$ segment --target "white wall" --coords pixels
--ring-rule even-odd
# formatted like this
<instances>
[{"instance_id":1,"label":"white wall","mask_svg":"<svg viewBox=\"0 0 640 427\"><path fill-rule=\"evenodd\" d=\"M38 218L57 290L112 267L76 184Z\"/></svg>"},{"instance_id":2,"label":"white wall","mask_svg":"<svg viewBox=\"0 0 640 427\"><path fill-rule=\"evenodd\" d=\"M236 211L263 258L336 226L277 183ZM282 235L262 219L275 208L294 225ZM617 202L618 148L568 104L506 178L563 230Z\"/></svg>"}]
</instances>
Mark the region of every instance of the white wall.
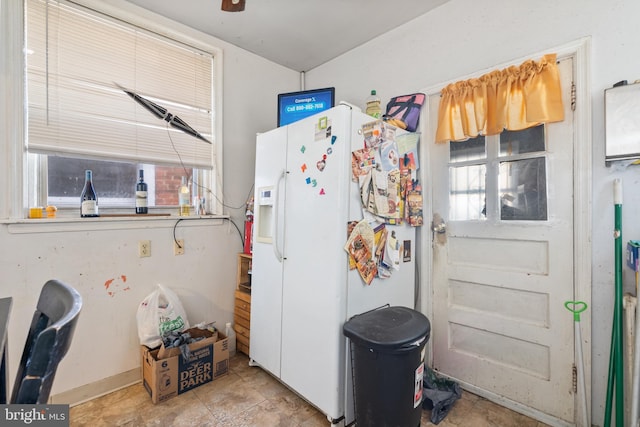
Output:
<instances>
[{"instance_id":1,"label":"white wall","mask_svg":"<svg viewBox=\"0 0 640 427\"><path fill-rule=\"evenodd\" d=\"M172 245L174 220L105 221L94 226L82 222L55 224L0 224L0 266L2 273L0 297L10 296L14 298L9 331L9 375L12 384L40 288L48 278L59 278L78 288L84 299L84 305L71 349L60 366L52 391L53 395L76 390L138 368L140 361L135 314L139 302L160 283L175 289L181 298L191 322L215 321L220 325L232 320L236 269L236 254L242 250L242 240L234 227L224 220L181 221L176 230L177 237L185 240L186 251L184 256L173 256ZM245 210L244 205L252 187L255 152L255 134L275 127L277 94L298 89L299 77L297 73L226 43L203 35L119 0L106 0L110 7L123 7L128 15L137 14L171 29L212 44L223 50L224 66L223 150L225 211L241 229ZM6 81L12 61L3 49L0 53L0 117L6 116L13 88L20 84ZM3 130L0 134L0 164L3 170L12 170L10 145L16 132ZM0 198L0 212L8 212L6 207L11 201L8 179L1 178L2 190ZM152 254L151 258L137 258L137 242L142 239L151 240ZM3 37L13 37L20 44L21 34L8 34L8 26L1 31ZM0 0L0 11L5 10L12 0ZM115 278L108 290L106 283Z\"/></svg>"},{"instance_id":2,"label":"white wall","mask_svg":"<svg viewBox=\"0 0 640 427\"><path fill-rule=\"evenodd\" d=\"M633 0L599 1L565 0L560 2L548 0L493 1L453 0L431 12L307 73L307 87L336 86L336 97L361 105L371 89L377 89L384 102L391 96L414 92L444 82L464 77L531 54L546 51L586 36L591 36L591 89L593 145L593 202L592 330L592 418L595 425L602 425L606 393L613 306L614 259L612 182L615 177L622 177L624 185L623 241L640 238L640 224L636 214L640 207L640 193L637 189L640 178L640 167L619 170L604 167L604 125L603 90L621 79L632 81L640 78L640 27L637 22L640 11L640 2ZM625 266L625 277L630 275Z\"/></svg>"},{"instance_id":3,"label":"white wall","mask_svg":"<svg viewBox=\"0 0 640 427\"><path fill-rule=\"evenodd\" d=\"M231 266L240 247L235 231L222 220L182 221L176 231L177 236L185 240L185 255L173 256L172 234L175 221L158 220L142 229L140 222L125 221L92 227L79 223L25 225L3 225L0 234L0 266L3 272L3 281L0 296L14 297L9 330L9 368L13 379L41 287L49 278L57 278L75 287L83 297L84 304L69 353L61 365L54 383L53 394L82 386L137 368L140 362L136 318L137 304L160 283L176 291L180 297L190 322L215 321L223 324L232 319L233 304L234 272ZM151 258L138 258L137 242L143 239L151 241Z\"/></svg>"},{"instance_id":4,"label":"white wall","mask_svg":"<svg viewBox=\"0 0 640 427\"><path fill-rule=\"evenodd\" d=\"M244 205L253 186L255 159L255 146L256 134L277 127L277 94L299 90L299 74L295 71L276 65L249 52L227 45L224 52L224 158L225 205L233 207L242 207L239 209L225 208L237 224L242 225L245 218L245 210Z\"/></svg>"}]
</instances>

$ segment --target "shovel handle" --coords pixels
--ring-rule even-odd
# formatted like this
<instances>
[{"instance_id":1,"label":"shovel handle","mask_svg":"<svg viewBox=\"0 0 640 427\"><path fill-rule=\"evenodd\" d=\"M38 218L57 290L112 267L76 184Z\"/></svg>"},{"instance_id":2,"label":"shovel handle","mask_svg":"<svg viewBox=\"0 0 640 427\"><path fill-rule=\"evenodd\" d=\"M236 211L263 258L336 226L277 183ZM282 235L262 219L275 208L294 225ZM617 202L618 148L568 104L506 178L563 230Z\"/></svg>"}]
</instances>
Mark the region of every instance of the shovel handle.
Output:
<instances>
[{"instance_id":1,"label":"shovel handle","mask_svg":"<svg viewBox=\"0 0 640 427\"><path fill-rule=\"evenodd\" d=\"M564 304L565 308L574 314L574 321L576 322L580 322L580 313L584 312L587 308L587 304L585 302L581 301L566 301Z\"/></svg>"}]
</instances>

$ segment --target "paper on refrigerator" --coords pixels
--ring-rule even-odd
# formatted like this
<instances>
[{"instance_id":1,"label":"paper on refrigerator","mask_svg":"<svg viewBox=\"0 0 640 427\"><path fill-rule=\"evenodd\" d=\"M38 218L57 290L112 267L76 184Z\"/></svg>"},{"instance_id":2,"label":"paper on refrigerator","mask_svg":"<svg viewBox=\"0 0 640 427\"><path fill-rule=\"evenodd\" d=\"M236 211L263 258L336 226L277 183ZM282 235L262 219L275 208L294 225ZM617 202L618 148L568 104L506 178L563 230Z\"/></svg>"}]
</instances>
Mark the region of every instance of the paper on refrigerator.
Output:
<instances>
[{"instance_id":1,"label":"paper on refrigerator","mask_svg":"<svg viewBox=\"0 0 640 427\"><path fill-rule=\"evenodd\" d=\"M355 266L364 282L369 285L377 273L377 266L374 258L375 236L374 231L366 220L362 220L356 224L352 231L344 248L354 262Z\"/></svg>"}]
</instances>

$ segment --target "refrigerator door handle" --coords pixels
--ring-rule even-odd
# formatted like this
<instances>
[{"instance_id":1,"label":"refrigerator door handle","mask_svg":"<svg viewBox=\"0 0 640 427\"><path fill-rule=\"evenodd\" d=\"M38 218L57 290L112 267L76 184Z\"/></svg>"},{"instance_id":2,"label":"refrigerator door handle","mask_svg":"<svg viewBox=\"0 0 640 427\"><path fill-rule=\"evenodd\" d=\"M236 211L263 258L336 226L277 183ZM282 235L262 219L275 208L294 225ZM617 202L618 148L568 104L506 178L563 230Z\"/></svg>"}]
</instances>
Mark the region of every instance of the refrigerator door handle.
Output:
<instances>
[{"instance_id":1,"label":"refrigerator door handle","mask_svg":"<svg viewBox=\"0 0 640 427\"><path fill-rule=\"evenodd\" d=\"M274 213L274 234L272 247L273 247L274 254L277 259L281 264L284 258L282 252L278 246L278 240L279 232L278 234L279 212L279 195L280 191L281 183L285 176L285 170L283 169L280 174L276 186L275 196Z\"/></svg>"}]
</instances>

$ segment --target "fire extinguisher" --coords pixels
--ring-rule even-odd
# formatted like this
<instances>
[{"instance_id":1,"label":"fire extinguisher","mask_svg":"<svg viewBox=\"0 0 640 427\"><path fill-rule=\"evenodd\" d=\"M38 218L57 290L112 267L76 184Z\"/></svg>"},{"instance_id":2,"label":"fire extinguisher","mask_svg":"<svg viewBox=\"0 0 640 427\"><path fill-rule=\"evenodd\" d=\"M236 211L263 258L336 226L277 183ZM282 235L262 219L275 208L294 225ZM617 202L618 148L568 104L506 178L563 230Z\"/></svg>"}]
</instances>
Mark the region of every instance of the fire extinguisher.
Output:
<instances>
[{"instance_id":1,"label":"fire extinguisher","mask_svg":"<svg viewBox=\"0 0 640 427\"><path fill-rule=\"evenodd\" d=\"M253 231L253 213L254 205L253 196L246 202L246 211L245 213L246 217L244 231L244 246L243 250L245 254L252 254L252 247L253 239L252 241Z\"/></svg>"},{"instance_id":2,"label":"fire extinguisher","mask_svg":"<svg viewBox=\"0 0 640 427\"><path fill-rule=\"evenodd\" d=\"M252 239L253 225L253 221L245 221L244 232L244 250L243 250L245 254L251 254L252 252Z\"/></svg>"}]
</instances>

